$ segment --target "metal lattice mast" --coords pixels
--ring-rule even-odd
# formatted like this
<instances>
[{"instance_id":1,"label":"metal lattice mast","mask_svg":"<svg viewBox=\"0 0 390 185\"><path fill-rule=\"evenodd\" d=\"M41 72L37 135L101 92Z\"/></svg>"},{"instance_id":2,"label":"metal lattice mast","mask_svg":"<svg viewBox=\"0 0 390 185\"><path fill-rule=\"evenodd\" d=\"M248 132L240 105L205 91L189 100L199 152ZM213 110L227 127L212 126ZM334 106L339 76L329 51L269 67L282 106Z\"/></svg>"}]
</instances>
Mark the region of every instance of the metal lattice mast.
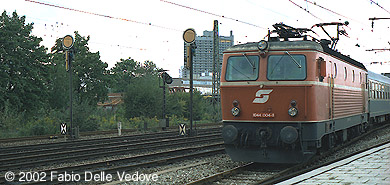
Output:
<instances>
[{"instance_id":1,"label":"metal lattice mast","mask_svg":"<svg viewBox=\"0 0 390 185\"><path fill-rule=\"evenodd\" d=\"M213 76L212 80L213 87L212 92L213 100L213 104L218 98L219 100L220 79L220 70L219 51L219 35L218 24L218 20L214 20L213 39Z\"/></svg>"}]
</instances>

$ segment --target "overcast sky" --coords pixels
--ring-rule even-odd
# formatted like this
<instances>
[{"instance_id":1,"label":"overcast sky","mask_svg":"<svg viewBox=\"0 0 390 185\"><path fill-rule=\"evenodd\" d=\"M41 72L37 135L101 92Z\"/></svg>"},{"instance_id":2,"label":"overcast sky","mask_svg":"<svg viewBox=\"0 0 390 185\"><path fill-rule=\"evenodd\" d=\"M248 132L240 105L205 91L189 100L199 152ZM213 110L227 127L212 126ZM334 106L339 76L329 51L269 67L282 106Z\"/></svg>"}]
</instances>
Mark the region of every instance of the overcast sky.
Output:
<instances>
[{"instance_id":1,"label":"overcast sky","mask_svg":"<svg viewBox=\"0 0 390 185\"><path fill-rule=\"evenodd\" d=\"M140 0L10 0L0 0L0 9L6 10L9 14L16 10L19 15L25 15L28 22L34 22L33 34L44 39L42 44L49 48L53 47L55 39L77 31L83 36L90 35L91 39L89 45L92 52L100 52L102 61L107 62L111 68L121 59L130 57L140 62L151 60L159 67L170 70L169 73L174 77L178 77L180 68L183 64L183 44L182 33L188 28L194 28L198 35L202 35L204 30L213 30L213 20L219 20L219 34L227 37L232 29L235 39L235 44L262 40L267 33L267 28L272 28L272 24L281 22L294 27L308 27L321 22L349 21L350 24L346 30L350 37L342 37L336 49L367 65L371 62L378 62L389 61L390 51L382 52L368 52L367 49L390 48L390 20L379 20L374 22L374 29L371 28L371 23L368 19L372 17L390 17L390 0L314 0L310 1L300 0L274 0L270 1L260 0ZM390 65L370 69L378 72L390 72ZM315 32L322 32L317 27Z\"/></svg>"}]
</instances>

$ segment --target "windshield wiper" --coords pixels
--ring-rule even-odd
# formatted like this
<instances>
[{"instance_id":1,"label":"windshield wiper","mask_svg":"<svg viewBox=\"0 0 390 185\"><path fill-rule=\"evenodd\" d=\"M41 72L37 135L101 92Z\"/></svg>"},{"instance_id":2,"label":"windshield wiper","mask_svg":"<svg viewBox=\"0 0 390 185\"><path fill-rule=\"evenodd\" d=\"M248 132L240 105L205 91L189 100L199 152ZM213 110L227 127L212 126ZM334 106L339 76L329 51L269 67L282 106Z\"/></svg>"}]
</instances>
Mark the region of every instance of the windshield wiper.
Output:
<instances>
[{"instance_id":1,"label":"windshield wiper","mask_svg":"<svg viewBox=\"0 0 390 185\"><path fill-rule=\"evenodd\" d=\"M250 64L253 69L253 72L256 68L253 63L252 63L246 55L244 52L243 55L246 59L249 64Z\"/></svg>"},{"instance_id":2,"label":"windshield wiper","mask_svg":"<svg viewBox=\"0 0 390 185\"><path fill-rule=\"evenodd\" d=\"M298 68L302 68L302 66L290 55L288 51L285 51L285 52L294 62L298 67Z\"/></svg>"}]
</instances>

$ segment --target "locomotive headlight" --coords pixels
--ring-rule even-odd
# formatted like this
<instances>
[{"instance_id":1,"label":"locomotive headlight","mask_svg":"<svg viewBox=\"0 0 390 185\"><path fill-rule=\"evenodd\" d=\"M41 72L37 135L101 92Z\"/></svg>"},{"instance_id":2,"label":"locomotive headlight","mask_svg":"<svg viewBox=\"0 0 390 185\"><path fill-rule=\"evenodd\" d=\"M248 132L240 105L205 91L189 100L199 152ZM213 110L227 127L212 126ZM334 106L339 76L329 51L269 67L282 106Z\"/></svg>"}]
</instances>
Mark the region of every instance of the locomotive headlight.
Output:
<instances>
[{"instance_id":1,"label":"locomotive headlight","mask_svg":"<svg viewBox=\"0 0 390 185\"><path fill-rule=\"evenodd\" d=\"M295 117L298 113L298 109L294 107L290 107L288 111L288 113L291 117Z\"/></svg>"},{"instance_id":2,"label":"locomotive headlight","mask_svg":"<svg viewBox=\"0 0 390 185\"><path fill-rule=\"evenodd\" d=\"M258 49L262 51L266 50L268 47L268 42L264 40L261 40L258 44Z\"/></svg>"},{"instance_id":3,"label":"locomotive headlight","mask_svg":"<svg viewBox=\"0 0 390 185\"><path fill-rule=\"evenodd\" d=\"M233 116L235 116L235 117L239 115L240 111L241 110L237 107L233 107L231 111Z\"/></svg>"}]
</instances>

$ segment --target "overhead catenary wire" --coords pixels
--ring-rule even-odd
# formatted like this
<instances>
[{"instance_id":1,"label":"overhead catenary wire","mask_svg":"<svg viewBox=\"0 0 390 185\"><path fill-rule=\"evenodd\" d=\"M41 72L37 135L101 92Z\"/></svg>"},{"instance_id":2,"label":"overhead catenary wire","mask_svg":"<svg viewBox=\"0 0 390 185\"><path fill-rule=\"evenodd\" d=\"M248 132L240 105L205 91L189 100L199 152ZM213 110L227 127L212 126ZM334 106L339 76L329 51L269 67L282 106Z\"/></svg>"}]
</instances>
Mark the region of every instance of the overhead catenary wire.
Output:
<instances>
[{"instance_id":1,"label":"overhead catenary wire","mask_svg":"<svg viewBox=\"0 0 390 185\"><path fill-rule=\"evenodd\" d=\"M372 3L376 5L385 11L390 14L390 11L389 11L380 5L378 4L380 3L375 2L372 0L370 0L371 4L372 4Z\"/></svg>"},{"instance_id":2,"label":"overhead catenary wire","mask_svg":"<svg viewBox=\"0 0 390 185\"><path fill-rule=\"evenodd\" d=\"M306 9L292 1L293 0L289 0L291 3L300 8L314 17L322 21L323 21L323 20L312 13Z\"/></svg>"},{"instance_id":3,"label":"overhead catenary wire","mask_svg":"<svg viewBox=\"0 0 390 185\"><path fill-rule=\"evenodd\" d=\"M183 32L180 30L173 28L157 25L151 23L143 22L125 18L111 16L87 11L70 8L53 4L45 3L37 1L31 0L25 0L25 1L42 5L58 8L71 11L87 14L103 17L113 19L125 21L135 23L144 25L149 26L151 26L168 30L177 31Z\"/></svg>"},{"instance_id":4,"label":"overhead catenary wire","mask_svg":"<svg viewBox=\"0 0 390 185\"><path fill-rule=\"evenodd\" d=\"M303 0L306 1L308 3L312 4L319 7L332 13L338 15L347 19L352 20L359 23L364 25L365 24L359 21L343 15L332 10L323 6L319 5L318 3L307 0Z\"/></svg>"},{"instance_id":5,"label":"overhead catenary wire","mask_svg":"<svg viewBox=\"0 0 390 185\"><path fill-rule=\"evenodd\" d=\"M65 26L68 27L73 25L68 23L63 22L55 21L52 23L50 23L50 21L45 19L41 19L33 17L29 17L29 19L35 19L40 21L42 22L37 24L44 26L43 27L44 31L48 31L41 34L42 37L48 37L58 39L61 37L59 36L58 35L58 31L59 27ZM106 43L90 41L89 43L103 45L111 47L115 47L128 49L132 49L141 51L145 51L149 49L145 48L142 48L129 46L127 45L111 43ZM35 21L34 23L33 21L34 25L36 25ZM54 34L57 33L57 35ZM162 41L165 42L167 41Z\"/></svg>"},{"instance_id":6,"label":"overhead catenary wire","mask_svg":"<svg viewBox=\"0 0 390 185\"><path fill-rule=\"evenodd\" d=\"M259 28L264 29L268 29L251 23L239 20L231 17L226 17L228 16L221 15L206 11L191 7L180 4L165 0L159 0L162 2L170 4L181 7L196 11L207 14L218 17L235 21L241 23L245 24Z\"/></svg>"},{"instance_id":7,"label":"overhead catenary wire","mask_svg":"<svg viewBox=\"0 0 390 185\"><path fill-rule=\"evenodd\" d=\"M367 25L366 24L362 22L357 20L343 15L337 12L325 7L320 5L315 2L313 2L309 0L303 0L306 2L314 5L325 10L337 15L345 18L359 23L363 25ZM305 11L310 14L314 17L320 20L322 20L321 19L310 12L308 10L297 4L291 0L288 0L292 3ZM383 9L388 12L388 11L381 6L377 3L373 2L376 4L377 5ZM352 37L355 38L356 40L360 40L356 37ZM359 44L354 45L360 47L360 44ZM370 0L372 3L372 0ZM362 29L363 31L363 28Z\"/></svg>"}]
</instances>

